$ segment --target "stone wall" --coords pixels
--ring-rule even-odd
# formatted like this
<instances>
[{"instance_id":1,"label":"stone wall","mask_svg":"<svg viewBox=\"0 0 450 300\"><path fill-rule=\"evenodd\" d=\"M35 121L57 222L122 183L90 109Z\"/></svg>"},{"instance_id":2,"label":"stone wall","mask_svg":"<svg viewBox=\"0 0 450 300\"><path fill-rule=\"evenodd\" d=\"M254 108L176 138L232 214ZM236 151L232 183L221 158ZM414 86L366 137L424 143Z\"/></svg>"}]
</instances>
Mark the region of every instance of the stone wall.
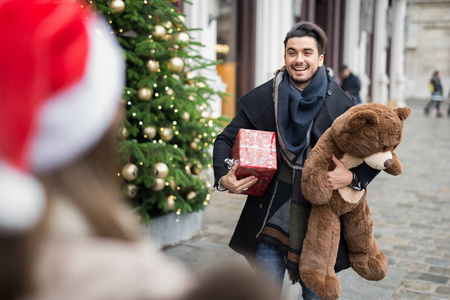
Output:
<instances>
[{"instance_id":1,"label":"stone wall","mask_svg":"<svg viewBox=\"0 0 450 300\"><path fill-rule=\"evenodd\" d=\"M440 71L444 92L447 97L450 89L450 1L441 0L429 1L408 0L406 26L405 63L406 86L405 87L406 99L429 99L430 95L428 88L428 84L433 73L436 69Z\"/></svg>"}]
</instances>

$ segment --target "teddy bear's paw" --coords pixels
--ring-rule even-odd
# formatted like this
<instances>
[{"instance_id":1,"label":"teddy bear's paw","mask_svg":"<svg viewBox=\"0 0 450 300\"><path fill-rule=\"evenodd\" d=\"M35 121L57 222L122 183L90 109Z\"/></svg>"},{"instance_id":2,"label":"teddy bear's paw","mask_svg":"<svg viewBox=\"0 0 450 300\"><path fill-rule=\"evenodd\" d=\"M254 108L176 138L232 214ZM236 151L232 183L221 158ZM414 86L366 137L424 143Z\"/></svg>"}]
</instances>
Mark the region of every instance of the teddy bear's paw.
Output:
<instances>
[{"instance_id":1,"label":"teddy bear's paw","mask_svg":"<svg viewBox=\"0 0 450 300\"><path fill-rule=\"evenodd\" d=\"M318 297L323 300L334 300L340 297L341 286L339 281L337 277L333 273L333 275L329 274L325 276L313 270L306 271L301 271L301 278L305 285L317 294Z\"/></svg>"},{"instance_id":2,"label":"teddy bear's paw","mask_svg":"<svg viewBox=\"0 0 450 300\"><path fill-rule=\"evenodd\" d=\"M352 267L359 275L368 280L377 281L382 279L386 276L388 267L387 264L387 257L382 253L380 253L375 256L371 256L366 260L354 260L352 263Z\"/></svg>"}]
</instances>

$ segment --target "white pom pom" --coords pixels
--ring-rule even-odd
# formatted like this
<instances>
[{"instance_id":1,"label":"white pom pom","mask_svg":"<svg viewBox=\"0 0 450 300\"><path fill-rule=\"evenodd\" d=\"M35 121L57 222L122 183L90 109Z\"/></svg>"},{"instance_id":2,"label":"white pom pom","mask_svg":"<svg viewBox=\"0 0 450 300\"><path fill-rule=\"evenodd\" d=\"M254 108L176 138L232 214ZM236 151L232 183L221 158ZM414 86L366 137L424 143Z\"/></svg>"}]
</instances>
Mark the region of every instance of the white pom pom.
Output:
<instances>
[{"instance_id":1,"label":"white pom pom","mask_svg":"<svg viewBox=\"0 0 450 300\"><path fill-rule=\"evenodd\" d=\"M0 164L0 231L12 233L23 231L28 229L35 225L43 214L45 207L45 195L43 187L35 178L30 175L20 171L15 168L5 164Z\"/></svg>"}]
</instances>

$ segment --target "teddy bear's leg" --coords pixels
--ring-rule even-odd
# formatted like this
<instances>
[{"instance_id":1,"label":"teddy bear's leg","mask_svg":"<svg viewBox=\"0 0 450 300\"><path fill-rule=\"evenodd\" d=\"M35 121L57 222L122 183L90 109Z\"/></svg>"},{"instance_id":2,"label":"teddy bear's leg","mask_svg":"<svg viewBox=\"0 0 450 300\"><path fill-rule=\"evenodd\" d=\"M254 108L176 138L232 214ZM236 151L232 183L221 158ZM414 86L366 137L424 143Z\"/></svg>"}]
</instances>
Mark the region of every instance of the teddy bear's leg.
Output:
<instances>
[{"instance_id":1,"label":"teddy bear's leg","mask_svg":"<svg viewBox=\"0 0 450 300\"><path fill-rule=\"evenodd\" d=\"M370 215L369 207L365 196L361 199L361 203L358 207L341 217L341 222L344 233L344 237L347 243L348 253L351 266L359 275L368 280L381 280L387 275L387 259L379 247L373 234L373 224Z\"/></svg>"},{"instance_id":2,"label":"teddy bear's leg","mask_svg":"<svg viewBox=\"0 0 450 300\"><path fill-rule=\"evenodd\" d=\"M308 223L308 228L306 237L304 241L300 259L300 268L299 268L301 280L323 300L339 299L340 295L340 283L336 275L334 270L338 249L340 237L340 223L339 218L329 209L328 204L317 206L313 204Z\"/></svg>"}]
</instances>

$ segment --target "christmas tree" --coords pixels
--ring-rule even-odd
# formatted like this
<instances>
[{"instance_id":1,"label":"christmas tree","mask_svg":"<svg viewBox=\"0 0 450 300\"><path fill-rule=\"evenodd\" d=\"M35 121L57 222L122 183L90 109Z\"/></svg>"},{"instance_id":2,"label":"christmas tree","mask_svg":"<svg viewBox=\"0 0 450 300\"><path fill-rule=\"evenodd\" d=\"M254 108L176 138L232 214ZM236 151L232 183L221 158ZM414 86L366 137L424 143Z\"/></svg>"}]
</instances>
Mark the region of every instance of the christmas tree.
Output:
<instances>
[{"instance_id":1,"label":"christmas tree","mask_svg":"<svg viewBox=\"0 0 450 300\"><path fill-rule=\"evenodd\" d=\"M175 211L179 214L201 210L208 204L212 186L205 171L211 168L211 146L216 135L223 127L224 117L214 117L209 104L213 97L223 98L223 93L208 87L208 79L197 75L199 70L214 66L217 62L208 60L199 55L195 48L203 45L190 39L189 30L185 25L185 16L179 12L179 1L167 0L100 0L88 2L101 14L106 18L123 49L127 64L126 83L122 100L127 113L122 133L125 139L119 144L124 163L118 175L123 178L125 196L130 198L143 220L147 222L153 217Z\"/></svg>"}]
</instances>

